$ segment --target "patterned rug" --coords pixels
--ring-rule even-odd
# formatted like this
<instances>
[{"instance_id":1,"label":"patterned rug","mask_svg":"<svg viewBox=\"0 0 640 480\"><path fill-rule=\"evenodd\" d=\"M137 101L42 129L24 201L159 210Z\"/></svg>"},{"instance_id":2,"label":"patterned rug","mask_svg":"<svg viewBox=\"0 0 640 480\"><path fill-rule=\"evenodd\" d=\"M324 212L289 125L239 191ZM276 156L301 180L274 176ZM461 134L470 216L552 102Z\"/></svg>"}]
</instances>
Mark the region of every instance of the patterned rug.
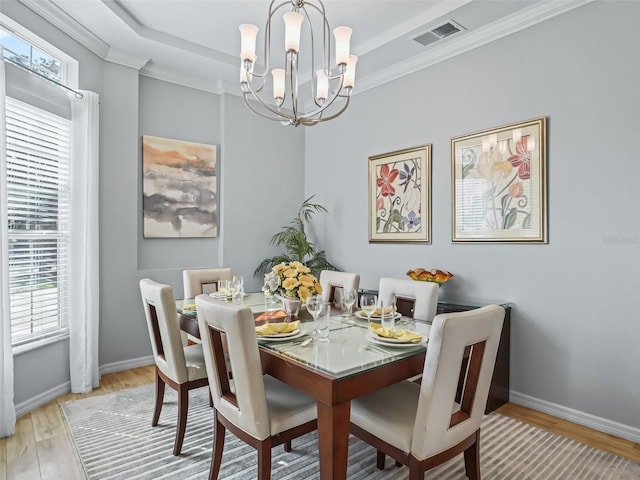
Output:
<instances>
[{"instance_id":1,"label":"patterned rug","mask_svg":"<svg viewBox=\"0 0 640 480\"><path fill-rule=\"evenodd\" d=\"M150 427L153 407L153 385L144 386L69 402L62 407L88 480L160 480L207 479L211 455L212 437L212 411L209 407L206 387L191 392L188 423L182 453L178 458L171 455L175 434L177 403L175 392L167 390L161 417L158 427ZM640 480L640 465L625 459L545 431L494 412L485 417L481 432L481 472L484 480ZM292 451L285 454L281 445L272 450L272 480L318 479L317 436L315 432L294 440ZM352 436L350 440L348 479L353 480L399 480L408 478L408 469L395 467L394 461L388 458L384 471L376 470L374 449ZM257 452L227 432L220 479L246 480L256 478ZM425 475L430 480L465 480L464 466L461 455Z\"/></svg>"}]
</instances>

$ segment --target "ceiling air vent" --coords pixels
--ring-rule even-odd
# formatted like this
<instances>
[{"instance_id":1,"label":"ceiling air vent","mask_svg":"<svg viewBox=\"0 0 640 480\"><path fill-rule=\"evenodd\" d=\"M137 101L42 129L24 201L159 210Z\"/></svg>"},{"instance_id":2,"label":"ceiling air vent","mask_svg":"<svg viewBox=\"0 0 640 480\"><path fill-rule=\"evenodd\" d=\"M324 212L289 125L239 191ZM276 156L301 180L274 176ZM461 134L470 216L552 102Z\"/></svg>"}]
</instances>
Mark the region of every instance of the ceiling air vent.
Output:
<instances>
[{"instance_id":1,"label":"ceiling air vent","mask_svg":"<svg viewBox=\"0 0 640 480\"><path fill-rule=\"evenodd\" d=\"M457 23L452 20L449 20L414 38L414 40L424 46L426 46L439 40L460 32L466 30Z\"/></svg>"},{"instance_id":2,"label":"ceiling air vent","mask_svg":"<svg viewBox=\"0 0 640 480\"><path fill-rule=\"evenodd\" d=\"M440 39L441 38L437 36L430 32L425 32L427 33L422 34L419 36L414 38L414 40L424 46L426 46Z\"/></svg>"}]
</instances>

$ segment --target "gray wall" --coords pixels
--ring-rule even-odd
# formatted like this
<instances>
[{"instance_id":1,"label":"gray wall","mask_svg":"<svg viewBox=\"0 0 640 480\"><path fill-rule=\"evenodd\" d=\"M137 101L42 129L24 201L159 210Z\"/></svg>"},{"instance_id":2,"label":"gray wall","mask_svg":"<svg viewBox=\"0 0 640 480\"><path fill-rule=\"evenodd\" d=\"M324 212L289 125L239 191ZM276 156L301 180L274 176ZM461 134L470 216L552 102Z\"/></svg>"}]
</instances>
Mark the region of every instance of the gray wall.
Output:
<instances>
[{"instance_id":1,"label":"gray wall","mask_svg":"<svg viewBox=\"0 0 640 480\"><path fill-rule=\"evenodd\" d=\"M348 112L340 119L306 131L306 193L315 193L331 212L315 225L320 244L343 269L361 273L361 286L375 289L380 276L403 277L413 267L449 269L456 277L441 289L440 298L476 302L496 301L513 303L511 350L511 399L572 419L623 433L628 425L639 438L640 364L637 360L640 333L637 265L640 259L640 224L638 220L640 160L635 140L640 130L640 65L640 2L595 2L412 75L355 96ZM451 137L542 116L548 117L548 187L549 243L545 245L464 245L451 243L451 174L450 141ZM433 144L433 240L431 245L368 244L367 199L368 156L428 143ZM615 26L602 33L602 25Z\"/></svg>"}]
</instances>

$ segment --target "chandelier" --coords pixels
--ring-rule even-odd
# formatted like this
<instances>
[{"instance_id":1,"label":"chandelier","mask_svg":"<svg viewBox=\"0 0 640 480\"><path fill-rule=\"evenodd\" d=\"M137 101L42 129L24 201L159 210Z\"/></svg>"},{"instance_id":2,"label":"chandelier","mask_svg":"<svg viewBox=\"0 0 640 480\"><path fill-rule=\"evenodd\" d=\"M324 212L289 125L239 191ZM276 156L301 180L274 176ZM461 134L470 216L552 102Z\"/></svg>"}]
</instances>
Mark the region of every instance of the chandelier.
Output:
<instances>
[{"instance_id":1,"label":"chandelier","mask_svg":"<svg viewBox=\"0 0 640 480\"><path fill-rule=\"evenodd\" d=\"M335 40L334 54L335 66L330 68L332 45L330 28L322 1L289 0L274 7L275 0L270 5L264 35L264 71L257 72L256 41L259 28L251 24L239 25L241 36L241 55L240 84L246 106L254 113L264 118L295 126L301 125L310 126L335 118L344 112L348 106L355 79L356 55L350 55L351 28L344 26L333 29ZM283 14L284 26L284 68L271 68L271 36L283 31L273 20L277 11L286 6L291 7L291 11ZM304 61L312 75L309 81L302 83L309 88L300 89L299 61ZM316 44L311 20L321 17L316 25L316 34L322 33L321 44ZM308 50L308 56L299 55L301 42ZM304 24L309 35L301 38ZM273 97L268 99L270 89Z\"/></svg>"}]
</instances>

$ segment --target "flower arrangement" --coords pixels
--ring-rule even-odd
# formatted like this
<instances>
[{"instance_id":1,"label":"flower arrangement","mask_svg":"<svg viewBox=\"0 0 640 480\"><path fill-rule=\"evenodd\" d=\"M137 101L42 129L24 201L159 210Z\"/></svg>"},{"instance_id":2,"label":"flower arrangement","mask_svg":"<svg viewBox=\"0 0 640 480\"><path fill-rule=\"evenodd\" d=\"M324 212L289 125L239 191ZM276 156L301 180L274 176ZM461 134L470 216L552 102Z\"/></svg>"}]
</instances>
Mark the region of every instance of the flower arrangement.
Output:
<instances>
[{"instance_id":1,"label":"flower arrangement","mask_svg":"<svg viewBox=\"0 0 640 480\"><path fill-rule=\"evenodd\" d=\"M264 277L264 283L262 290L268 294L277 294L291 298L299 298L302 303L306 302L307 297L313 294L319 294L323 291L319 282L315 276L311 274L310 268L297 261L285 262L275 265Z\"/></svg>"}]
</instances>

